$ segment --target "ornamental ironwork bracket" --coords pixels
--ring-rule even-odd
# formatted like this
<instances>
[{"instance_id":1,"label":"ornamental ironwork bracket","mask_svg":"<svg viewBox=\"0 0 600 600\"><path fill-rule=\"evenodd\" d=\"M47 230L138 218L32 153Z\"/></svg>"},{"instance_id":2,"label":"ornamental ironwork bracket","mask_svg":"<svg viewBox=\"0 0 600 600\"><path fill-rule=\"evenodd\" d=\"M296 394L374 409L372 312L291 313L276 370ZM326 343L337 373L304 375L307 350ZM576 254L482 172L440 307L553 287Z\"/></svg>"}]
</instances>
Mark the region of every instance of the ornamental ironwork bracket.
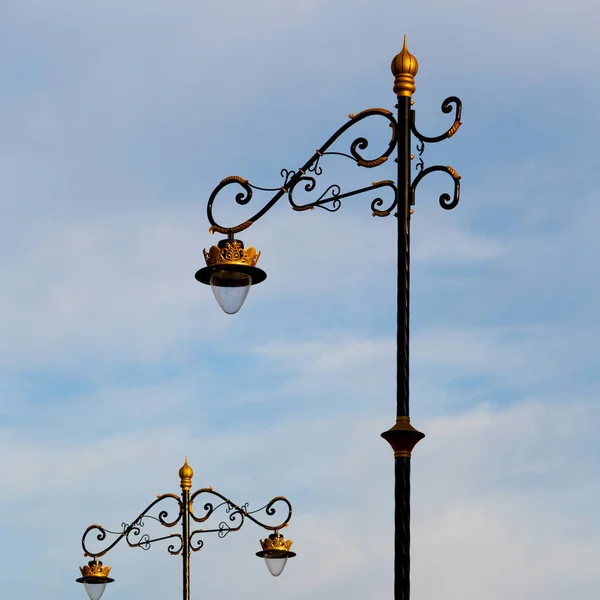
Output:
<instances>
[{"instance_id":1,"label":"ornamental ironwork bracket","mask_svg":"<svg viewBox=\"0 0 600 600\"><path fill-rule=\"evenodd\" d=\"M341 127L297 170L282 169L280 174L283 179L282 186L275 188L266 188L253 185L247 180L238 176L231 176L222 180L212 192L207 205L207 215L211 226L209 231L230 235L238 233L248 228L270 210L285 195L294 211L302 211L320 208L335 213L341 206L341 201L346 198L371 191L386 188L393 190L393 200L388 208L382 209L385 203L384 198L376 197L371 204L372 215L381 217L390 215L397 203L397 190L394 182L387 180L372 183L372 185L345 192L336 184L331 185L315 199L305 202L297 200L296 187L306 193L312 193L317 185L317 179L323 172L320 161L323 156L338 155L350 159L360 167L373 168L385 163L396 147L397 143L397 121L389 110L379 108L372 108L349 116L349 120ZM257 212L251 217L238 225L227 227L216 222L213 213L213 205L218 195L226 188L233 185L243 188L234 197L237 204L243 206L249 204L253 196L253 190L273 193L272 198ZM350 144L348 153L328 150L347 130L369 117L379 117L388 121L391 133L388 145L379 155L370 160L362 154L369 146L369 141L364 137L357 137Z\"/></svg>"},{"instance_id":2,"label":"ornamental ironwork bracket","mask_svg":"<svg viewBox=\"0 0 600 600\"><path fill-rule=\"evenodd\" d=\"M85 531L82 537L82 546L85 556L96 558L102 557L123 540L131 547L147 550L157 541L172 540L166 549L171 555L179 555L184 547L184 541L181 533L175 533L154 537L144 531L147 519L158 522L162 527L171 528L181 523L184 516L184 504L181 498L174 494L160 495L130 523L121 523L121 531L111 531L97 524L90 525ZM204 543L200 536L209 533L216 533L221 539L233 531L239 531L247 518L265 530L277 531L286 527L292 515L292 508L290 502L282 496L275 497L263 507L250 512L248 504L239 505L210 488L202 488L191 494L189 502L189 514L192 522L205 523L222 508L226 515L215 527L195 529L189 533L188 543L192 551L199 551ZM273 525L261 521L256 516L263 512L267 517L273 517L281 506L286 511L284 520ZM201 516L194 514L192 507L194 500L202 498L203 502ZM111 540L106 547L92 548L88 540L88 535L96 542L104 542L110 536ZM159 505L172 501L171 507L158 510Z\"/></svg>"}]
</instances>

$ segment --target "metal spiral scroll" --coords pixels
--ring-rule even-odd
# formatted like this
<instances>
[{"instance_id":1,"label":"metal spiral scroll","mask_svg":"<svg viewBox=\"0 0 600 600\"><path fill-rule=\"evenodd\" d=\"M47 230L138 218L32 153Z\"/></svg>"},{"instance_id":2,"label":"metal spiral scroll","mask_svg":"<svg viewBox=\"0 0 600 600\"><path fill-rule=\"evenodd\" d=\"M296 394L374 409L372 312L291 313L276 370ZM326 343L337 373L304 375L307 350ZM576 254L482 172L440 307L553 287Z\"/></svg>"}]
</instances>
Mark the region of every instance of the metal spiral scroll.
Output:
<instances>
[{"instance_id":1,"label":"metal spiral scroll","mask_svg":"<svg viewBox=\"0 0 600 600\"><path fill-rule=\"evenodd\" d=\"M397 198L395 183L388 181L375 182L370 186L344 193L338 185L331 185L315 200L302 203L293 198L295 189L300 183L304 192L310 193L316 189L316 180L323 172L319 159L327 155L337 155L352 159L359 167L372 168L385 163L397 145L397 122L391 112L380 108L366 109L355 115L350 115L350 119L329 138L302 167L295 171L284 169L280 172L284 183L278 188L264 188L256 186L238 176L227 177L218 184L211 194L207 206L207 212L211 233L235 234L247 229L273 207L286 194L292 208L297 211L309 210L320 207L333 213L340 208L342 199L361 193L385 187L392 189L394 193L391 205L386 209L382 209L385 203L379 196L372 201L371 208L374 216L388 216L396 206ZM357 123L371 116L382 117L387 120L392 131L391 138L386 149L376 158L368 160L362 154L369 146L368 140L362 136L354 139L349 148L349 153L327 151L345 132ZM236 202L242 206L247 205L252 199L254 190L274 192L272 198L257 212L247 220L235 226L226 227L217 223L213 215L213 204L220 192L232 184L242 188L234 197Z\"/></svg>"},{"instance_id":2,"label":"metal spiral scroll","mask_svg":"<svg viewBox=\"0 0 600 600\"><path fill-rule=\"evenodd\" d=\"M264 529L272 531L276 531L286 527L292 516L292 507L290 503L285 497L279 496L274 498L266 505L251 512L247 503L240 506L234 503L229 499L210 488L204 488L195 492L190 499L190 504L198 500L200 495L214 496L220 502L216 503L211 499L207 499L203 505L203 513L200 517L190 511L191 519L198 523L203 523L209 520L219 509L224 508L227 518L220 521L217 527L196 529L190 533L190 550L199 551L203 546L203 542L198 536L207 533L217 533L218 537L223 538L231 532L240 530L247 518ZM275 525L270 525L259 520L254 515L263 512L269 517L274 516L277 512L276 504L282 503L286 512L285 517L281 522Z\"/></svg>"},{"instance_id":3,"label":"metal spiral scroll","mask_svg":"<svg viewBox=\"0 0 600 600\"><path fill-rule=\"evenodd\" d=\"M439 203L441 207L447 210L450 210L456 207L459 202L460 196L460 176L451 166L445 166L438 165L422 169L412 182L411 187L411 204L414 204L415 191L417 186L424 177L429 174L436 171L444 172L448 174L452 177L454 184L454 190L452 198L448 193L441 194L439 198Z\"/></svg>"},{"instance_id":4,"label":"metal spiral scroll","mask_svg":"<svg viewBox=\"0 0 600 600\"><path fill-rule=\"evenodd\" d=\"M446 210L450 210L456 207L459 202L460 196L460 176L453 167L447 166L437 165L425 168L422 156L425 149L425 143L437 143L453 136L458 130L461 125L462 102L457 96L452 96L445 99L441 106L441 111L447 114L455 110L455 118L453 123L447 131L440 135L433 137L429 137L422 134L417 130L415 123L415 111L411 109L411 132L422 142L416 146L419 154L419 160L416 166L418 173L411 185L411 205L415 204L415 192L416 188L423 178L430 173L438 171L446 173L452 177L454 186L453 195L451 196L447 193L441 194L439 198L440 206Z\"/></svg>"},{"instance_id":5,"label":"metal spiral scroll","mask_svg":"<svg viewBox=\"0 0 600 600\"><path fill-rule=\"evenodd\" d=\"M436 143L452 137L458 130L461 125L462 103L458 97L454 96L450 96L444 100L441 106L442 113L448 114L452 112L454 107L456 112L454 122L448 130L442 134L434 137L429 137L422 134L417 130L415 120L415 111L411 109L411 131L422 143Z\"/></svg>"},{"instance_id":6,"label":"metal spiral scroll","mask_svg":"<svg viewBox=\"0 0 600 600\"><path fill-rule=\"evenodd\" d=\"M183 544L182 536L178 533L152 538L146 533L142 532L146 519L156 520L160 525L169 528L176 526L181 520L183 512L181 500L178 495L170 494L159 495L132 523L122 523L122 528L120 532L111 531L97 524L89 526L85 531L82 537L82 546L85 556L98 558L104 555L124 539L130 547L137 547L148 550L154 542L170 539L174 539L174 543L170 544L167 549L169 553L175 555L181 552ZM148 514L155 506L167 499L173 499L177 504L175 517L170 517L170 511L163 509L155 516ZM96 542L104 542L108 536L117 536L106 548L94 551L86 545L86 539L91 533Z\"/></svg>"}]
</instances>

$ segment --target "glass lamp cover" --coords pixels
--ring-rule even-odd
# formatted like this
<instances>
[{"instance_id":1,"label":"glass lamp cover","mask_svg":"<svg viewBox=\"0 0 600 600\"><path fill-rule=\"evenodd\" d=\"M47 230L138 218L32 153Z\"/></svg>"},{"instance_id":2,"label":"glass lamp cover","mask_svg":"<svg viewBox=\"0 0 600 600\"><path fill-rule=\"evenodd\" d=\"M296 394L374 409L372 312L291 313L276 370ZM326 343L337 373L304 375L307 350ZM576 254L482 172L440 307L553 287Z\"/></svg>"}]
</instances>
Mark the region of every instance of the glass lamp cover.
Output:
<instances>
[{"instance_id":1,"label":"glass lamp cover","mask_svg":"<svg viewBox=\"0 0 600 600\"><path fill-rule=\"evenodd\" d=\"M106 586L106 582L99 582L89 581L83 583L87 594L90 600L100 600L104 592Z\"/></svg>"},{"instance_id":2,"label":"glass lamp cover","mask_svg":"<svg viewBox=\"0 0 600 600\"><path fill-rule=\"evenodd\" d=\"M278 577L283 571L288 559L285 555L284 557L265 557L265 562L267 567L269 571L274 577Z\"/></svg>"},{"instance_id":3,"label":"glass lamp cover","mask_svg":"<svg viewBox=\"0 0 600 600\"><path fill-rule=\"evenodd\" d=\"M251 276L243 272L221 270L213 273L210 279L210 284L217 302L224 312L228 314L234 314L240 310L249 292L252 282Z\"/></svg>"}]
</instances>

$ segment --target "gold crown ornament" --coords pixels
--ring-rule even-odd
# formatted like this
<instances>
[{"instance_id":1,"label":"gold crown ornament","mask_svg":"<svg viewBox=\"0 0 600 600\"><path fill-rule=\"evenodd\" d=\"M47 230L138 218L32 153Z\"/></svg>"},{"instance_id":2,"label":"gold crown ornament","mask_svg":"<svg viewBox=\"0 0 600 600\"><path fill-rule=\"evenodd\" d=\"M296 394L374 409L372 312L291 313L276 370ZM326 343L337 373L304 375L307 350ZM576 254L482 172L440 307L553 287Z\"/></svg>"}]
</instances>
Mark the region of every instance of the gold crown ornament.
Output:
<instances>
[{"instance_id":1,"label":"gold crown ornament","mask_svg":"<svg viewBox=\"0 0 600 600\"><path fill-rule=\"evenodd\" d=\"M109 583L115 581L109 575L111 570L111 566L106 566L101 562L94 559L84 566L80 567L80 570L82 577L75 580L80 583Z\"/></svg>"},{"instance_id":2,"label":"gold crown ornament","mask_svg":"<svg viewBox=\"0 0 600 600\"><path fill-rule=\"evenodd\" d=\"M232 240L223 240L219 242L218 246L212 246L208 251L204 249L204 255L207 266L223 264L238 264L256 266L261 253L256 251L255 247L244 248L243 241L234 239Z\"/></svg>"},{"instance_id":3,"label":"gold crown ornament","mask_svg":"<svg viewBox=\"0 0 600 600\"><path fill-rule=\"evenodd\" d=\"M226 239L220 240L216 246L212 246L208 251L204 249L204 256L207 266L197 271L195 278L202 283L210 285L210 281L213 274L220 271L229 271L244 274L250 276L252 285L262 282L266 277L266 273L256 266L261 254L261 252L252 247L245 248L243 242L230 236Z\"/></svg>"},{"instance_id":4,"label":"gold crown ornament","mask_svg":"<svg viewBox=\"0 0 600 600\"><path fill-rule=\"evenodd\" d=\"M265 558L290 558L296 556L296 554L290 550L292 544L292 540L286 540L282 535L277 532L275 532L265 539L260 541L262 549L262 551L256 553L257 556Z\"/></svg>"}]
</instances>

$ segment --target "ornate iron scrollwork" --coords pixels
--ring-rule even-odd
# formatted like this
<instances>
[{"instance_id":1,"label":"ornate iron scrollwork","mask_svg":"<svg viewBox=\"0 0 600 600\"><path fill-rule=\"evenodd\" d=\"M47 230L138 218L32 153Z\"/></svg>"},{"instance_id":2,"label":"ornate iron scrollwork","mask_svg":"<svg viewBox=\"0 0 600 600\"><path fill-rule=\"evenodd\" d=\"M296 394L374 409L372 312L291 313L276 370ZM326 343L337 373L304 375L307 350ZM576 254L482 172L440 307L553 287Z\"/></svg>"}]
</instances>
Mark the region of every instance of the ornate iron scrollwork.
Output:
<instances>
[{"instance_id":1,"label":"ornate iron scrollwork","mask_svg":"<svg viewBox=\"0 0 600 600\"><path fill-rule=\"evenodd\" d=\"M437 165L426 168L422 156L425 149L425 143L438 143L453 136L458 130L461 124L462 103L458 97L454 96L450 96L443 101L441 109L443 113L448 114L455 110L455 116L454 121L450 128L442 134L434 137L425 136L417 130L415 122L415 111L411 109L411 131L420 142L417 146L417 150L419 154L419 160L416 166L418 173L411 185L411 205L415 204L415 191L418 185L426 175L438 171L447 173L452 177L454 184L454 189L452 197L446 193L441 194L439 198L440 206L446 210L450 210L456 207L459 202L460 196L460 176L453 167L447 166Z\"/></svg>"},{"instance_id":2,"label":"ornate iron scrollwork","mask_svg":"<svg viewBox=\"0 0 600 600\"><path fill-rule=\"evenodd\" d=\"M129 546L148 550L157 541L174 540L167 548L170 554L176 555L181 553L184 545L182 535L178 533L163 536L153 537L143 531L147 519L156 521L163 526L169 528L179 525L183 516L183 507L181 498L173 493L160 496L154 501L131 523L121 523L122 531L112 531L96 524L89 526L82 535L82 546L85 556L98 558L104 556L123 539ZM286 498L279 496L274 498L266 505L251 512L247 503L240 506L210 488L203 488L196 491L190 498L190 507L203 495L216 497L221 501L216 504L207 500L203 506L204 513L199 517L190 510L190 518L197 523L203 523L209 520L218 509L224 508L226 516L216 527L197 529L189 533L189 543L191 551L199 551L205 543L197 536L207 533L216 533L221 539L231 532L240 530L246 518L266 530L277 531L287 526L292 516L292 506ZM171 518L169 510L161 510L156 517L150 513L154 507L168 499L175 500L177 514ZM256 515L263 513L269 517L275 516L279 503L285 511L283 520L276 524L268 524L258 519ZM117 536L106 547L95 549L88 543L88 536L95 536L95 542L103 542L110 536Z\"/></svg>"},{"instance_id":3,"label":"ornate iron scrollwork","mask_svg":"<svg viewBox=\"0 0 600 600\"><path fill-rule=\"evenodd\" d=\"M462 102L457 96L450 96L444 100L441 106L442 113L448 114L452 112L454 107L456 112L454 122L448 130L442 134L434 137L429 137L424 135L417 130L415 120L415 111L411 109L411 131L422 143L436 143L452 137L458 130L461 125Z\"/></svg>"},{"instance_id":4,"label":"ornate iron scrollwork","mask_svg":"<svg viewBox=\"0 0 600 600\"><path fill-rule=\"evenodd\" d=\"M195 501L197 503L202 495L219 499L218 504L208 499L203 504L203 513L199 517L191 509L190 516L195 523L205 523L220 509L224 509L227 517L219 522L218 526L210 528L202 528L196 529L190 533L190 547L192 551L199 551L203 546L203 542L198 536L208 533L217 533L218 537L223 538L233 531L238 531L243 525L246 518L252 521L264 529L272 531L277 531L287 526L292 516L292 508L290 503L285 497L279 496L274 498L264 506L250 512L248 503L237 505L228 498L210 488L203 488L196 491L190 498L191 507ZM285 517L281 522L272 525L263 522L255 516L263 512L270 518L277 513L276 505L282 504L286 511Z\"/></svg>"},{"instance_id":5,"label":"ornate iron scrollwork","mask_svg":"<svg viewBox=\"0 0 600 600\"><path fill-rule=\"evenodd\" d=\"M436 171L444 172L448 174L453 178L454 186L454 192L452 197L446 193L441 194L439 198L439 203L441 207L447 210L450 210L456 207L460 198L460 176L451 166L445 166L438 165L426 168L420 171L411 184L411 203L414 204L415 191L417 186L424 177L429 174Z\"/></svg>"},{"instance_id":6,"label":"ornate iron scrollwork","mask_svg":"<svg viewBox=\"0 0 600 600\"><path fill-rule=\"evenodd\" d=\"M82 537L82 546L85 556L98 558L104 555L124 539L130 547L137 547L148 550L154 542L170 539L178 540L179 544L172 544L168 546L168 551L172 554L180 554L183 542L181 535L177 533L151 538L149 534L142 532L146 519L154 520L164 527L171 528L180 523L183 513L183 509L180 497L173 494L165 494L160 496L154 501L131 523L122 523L122 530L118 532L112 531L96 524L89 526L85 531ZM154 507L168 499L175 500L177 516L169 517L170 511L163 509L155 516L149 514ZM86 542L87 538L92 532L96 533L95 542L103 542L109 536L117 536L106 548L96 550L89 548Z\"/></svg>"},{"instance_id":7,"label":"ornate iron scrollwork","mask_svg":"<svg viewBox=\"0 0 600 600\"><path fill-rule=\"evenodd\" d=\"M343 193L340 185L332 184L314 200L300 202L294 197L295 187L303 188L303 192L308 193L315 191L317 179L324 172L319 162L323 156L336 155L348 158L361 167L373 168L385 163L396 147L397 141L397 123L391 111L380 108L373 108L349 116L349 121L337 130L312 156L303 166L295 171L282 169L281 175L284 180L280 188L264 188L256 186L237 176L231 176L222 180L212 192L207 205L207 212L211 233L235 234L245 230L273 207L286 194L291 206L295 211L301 211L322 208L331 212L337 211L341 206L341 199L383 187L388 187L394 190L394 197L389 209L379 210L384 204L384 199L376 198L371 205L374 216L388 216L396 205L396 185L389 181L372 183L373 185ZM217 223L213 214L213 206L217 197L223 190L233 184L243 188L234 197L237 204L243 206L251 201L254 190L274 192L273 196L262 208L246 221L231 227L226 227ZM370 117L381 117L387 120L392 131L391 138L385 150L373 159L366 158L363 153L369 147L369 141L364 137L358 137L351 142L348 153L328 150L345 132L359 122Z\"/></svg>"}]
</instances>

